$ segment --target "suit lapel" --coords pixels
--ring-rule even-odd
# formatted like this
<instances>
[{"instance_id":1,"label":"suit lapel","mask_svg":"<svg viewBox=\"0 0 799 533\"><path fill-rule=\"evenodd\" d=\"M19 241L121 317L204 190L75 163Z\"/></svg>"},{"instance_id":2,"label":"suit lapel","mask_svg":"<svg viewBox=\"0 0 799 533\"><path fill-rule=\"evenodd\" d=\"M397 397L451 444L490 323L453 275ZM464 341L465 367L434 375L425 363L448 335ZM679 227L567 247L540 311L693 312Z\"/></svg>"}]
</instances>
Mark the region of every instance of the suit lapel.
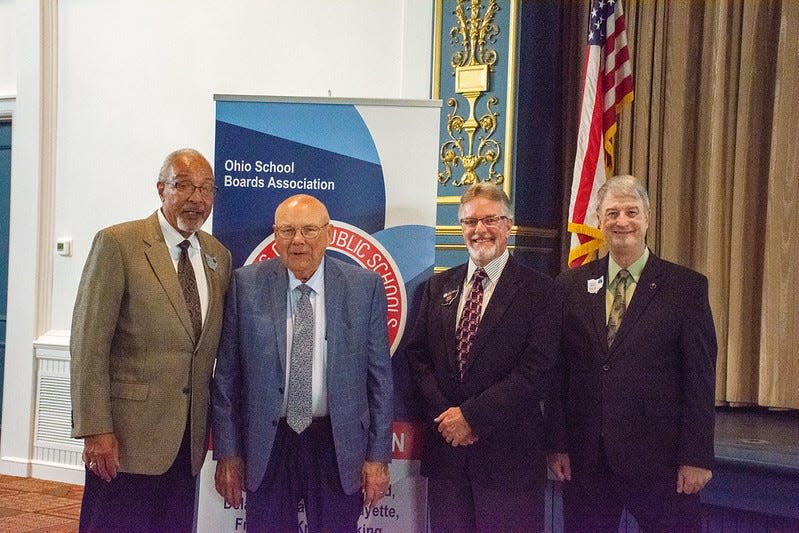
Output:
<instances>
[{"instance_id":1,"label":"suit lapel","mask_svg":"<svg viewBox=\"0 0 799 533\"><path fill-rule=\"evenodd\" d=\"M486 308L481 318L465 368L464 373L468 371L474 360L483 350L486 344L493 335L493 330L501 323L501 319L507 310L513 303L518 272L515 261L509 257Z\"/></svg>"},{"instance_id":2,"label":"suit lapel","mask_svg":"<svg viewBox=\"0 0 799 533\"><path fill-rule=\"evenodd\" d=\"M168 297L188 336L194 341L194 335L191 320L173 262L163 236L158 219L157 212L146 219L146 228L144 241L148 246L145 250L145 254L155 274Z\"/></svg>"},{"instance_id":3,"label":"suit lapel","mask_svg":"<svg viewBox=\"0 0 799 533\"><path fill-rule=\"evenodd\" d=\"M325 321L326 332L331 331L335 332L339 329L346 325L341 315L344 304L346 281L335 262L326 257L324 267ZM327 334L325 336L328 340L328 345L327 349L329 366L334 365L334 357L332 357L336 352L336 341L342 336L337 334L331 335L329 338Z\"/></svg>"},{"instance_id":4,"label":"suit lapel","mask_svg":"<svg viewBox=\"0 0 799 533\"><path fill-rule=\"evenodd\" d=\"M626 336L635 328L635 324L645 311L657 291L659 285L658 281L662 272L662 262L653 254L651 253L642 272L629 306L626 310L623 316L617 333L610 351L613 352L623 343Z\"/></svg>"},{"instance_id":5,"label":"suit lapel","mask_svg":"<svg viewBox=\"0 0 799 533\"><path fill-rule=\"evenodd\" d=\"M288 314L287 306L288 274L286 268L278 259L273 259L275 267L268 271L266 276L262 277L264 285L259 292L264 293L264 303L271 307L272 311L264 314L273 318L273 328L276 333L279 362L285 376L287 371L286 367L287 353L287 329L286 325ZM264 268L272 266L265 262Z\"/></svg>"},{"instance_id":6,"label":"suit lapel","mask_svg":"<svg viewBox=\"0 0 799 533\"><path fill-rule=\"evenodd\" d=\"M208 286L208 305L199 343L200 344L205 336L205 324L210 323L218 313L222 312L220 305L223 300L223 294L221 294L219 276L217 269L218 259L209 252L210 247L207 243L206 235L198 230L197 235L200 246L201 259L203 266Z\"/></svg>"},{"instance_id":7,"label":"suit lapel","mask_svg":"<svg viewBox=\"0 0 799 533\"><path fill-rule=\"evenodd\" d=\"M440 297L441 299L438 303L441 307L441 314L443 337L446 348L447 358L450 368L454 372L459 372L456 332L457 328L456 322L459 303L467 270L466 264L455 269L450 277L444 284L443 291Z\"/></svg>"},{"instance_id":8,"label":"suit lapel","mask_svg":"<svg viewBox=\"0 0 799 533\"><path fill-rule=\"evenodd\" d=\"M588 276L583 280L584 285L577 289L583 292L590 303L586 306L591 315L591 320L595 337L595 345L602 346L604 354L608 352L607 339L606 304L606 294L608 285L611 281L607 279L608 265L608 258L606 255L604 258L590 263L588 269ZM596 293L591 293L588 286L589 280L597 280L602 277L602 285Z\"/></svg>"}]
</instances>

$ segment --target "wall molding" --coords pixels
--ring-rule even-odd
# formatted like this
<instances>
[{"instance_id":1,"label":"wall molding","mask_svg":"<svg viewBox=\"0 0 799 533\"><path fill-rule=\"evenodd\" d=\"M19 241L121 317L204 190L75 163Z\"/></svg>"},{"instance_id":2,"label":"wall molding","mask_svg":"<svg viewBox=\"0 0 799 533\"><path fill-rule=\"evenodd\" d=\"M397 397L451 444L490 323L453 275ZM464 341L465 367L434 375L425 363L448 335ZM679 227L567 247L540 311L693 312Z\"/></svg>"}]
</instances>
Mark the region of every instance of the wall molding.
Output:
<instances>
[{"instance_id":1,"label":"wall molding","mask_svg":"<svg viewBox=\"0 0 799 533\"><path fill-rule=\"evenodd\" d=\"M16 96L0 96L0 119L4 119L13 118L14 113L16 108Z\"/></svg>"},{"instance_id":2,"label":"wall molding","mask_svg":"<svg viewBox=\"0 0 799 533\"><path fill-rule=\"evenodd\" d=\"M37 249L36 318L34 332L47 331L51 325L53 284L55 207L57 136L58 64L58 0L48 0L41 3L41 83L40 106L40 190L38 215L39 219L39 236Z\"/></svg>"}]
</instances>

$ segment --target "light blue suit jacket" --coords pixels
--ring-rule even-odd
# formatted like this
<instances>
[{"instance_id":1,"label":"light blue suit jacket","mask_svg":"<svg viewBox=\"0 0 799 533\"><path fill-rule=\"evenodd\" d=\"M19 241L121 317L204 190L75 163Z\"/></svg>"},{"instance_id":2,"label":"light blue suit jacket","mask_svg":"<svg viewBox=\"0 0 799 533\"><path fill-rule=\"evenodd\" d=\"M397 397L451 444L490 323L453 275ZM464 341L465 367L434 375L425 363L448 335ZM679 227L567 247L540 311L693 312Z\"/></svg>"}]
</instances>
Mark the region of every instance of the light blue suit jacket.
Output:
<instances>
[{"instance_id":1,"label":"light blue suit jacket","mask_svg":"<svg viewBox=\"0 0 799 533\"><path fill-rule=\"evenodd\" d=\"M287 340L286 336L288 271L278 258L245 266L235 270L227 293L222 332L212 391L212 421L215 458L243 457L246 467L246 488L252 492L260 486L269 460L284 397ZM381 278L373 272L327 256L325 262L325 311L326 315L328 408L331 421L342 488L349 495L361 488L361 470L364 460L389 462L391 454L391 430L393 415L393 386L386 320L387 309L385 291Z\"/></svg>"}]
</instances>

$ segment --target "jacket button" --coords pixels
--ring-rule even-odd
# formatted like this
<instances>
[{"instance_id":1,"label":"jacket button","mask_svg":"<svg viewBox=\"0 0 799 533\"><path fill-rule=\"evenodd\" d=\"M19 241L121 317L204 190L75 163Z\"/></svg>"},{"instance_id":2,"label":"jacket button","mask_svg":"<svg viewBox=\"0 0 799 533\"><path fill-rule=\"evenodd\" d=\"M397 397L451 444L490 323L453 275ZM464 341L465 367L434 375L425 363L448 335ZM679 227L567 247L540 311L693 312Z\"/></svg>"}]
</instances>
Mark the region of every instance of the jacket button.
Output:
<instances>
[{"instance_id":1,"label":"jacket button","mask_svg":"<svg viewBox=\"0 0 799 533\"><path fill-rule=\"evenodd\" d=\"M610 366L609 364L605 364L602 366L602 370L604 371L608 371L610 370Z\"/></svg>"},{"instance_id":2,"label":"jacket button","mask_svg":"<svg viewBox=\"0 0 799 533\"><path fill-rule=\"evenodd\" d=\"M278 389L280 394L282 395L284 393L284 389L285 388L281 387Z\"/></svg>"},{"instance_id":3,"label":"jacket button","mask_svg":"<svg viewBox=\"0 0 799 533\"><path fill-rule=\"evenodd\" d=\"M185 394L189 394L191 391L189 387L184 387L182 391Z\"/></svg>"},{"instance_id":4,"label":"jacket button","mask_svg":"<svg viewBox=\"0 0 799 533\"><path fill-rule=\"evenodd\" d=\"M273 426L277 426L277 420L273 420L272 423Z\"/></svg>"}]
</instances>

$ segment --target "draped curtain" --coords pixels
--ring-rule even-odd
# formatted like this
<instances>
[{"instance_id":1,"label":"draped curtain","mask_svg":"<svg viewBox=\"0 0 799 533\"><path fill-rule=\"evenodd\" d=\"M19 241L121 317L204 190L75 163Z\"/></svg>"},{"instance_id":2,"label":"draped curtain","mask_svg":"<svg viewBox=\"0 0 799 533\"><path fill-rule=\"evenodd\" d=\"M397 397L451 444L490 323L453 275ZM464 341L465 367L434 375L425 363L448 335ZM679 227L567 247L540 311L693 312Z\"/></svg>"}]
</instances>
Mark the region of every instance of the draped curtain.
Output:
<instances>
[{"instance_id":1,"label":"draped curtain","mask_svg":"<svg viewBox=\"0 0 799 533\"><path fill-rule=\"evenodd\" d=\"M617 174L634 174L647 184L652 210L648 244L659 256L707 274L719 345L716 400L720 404L799 408L799 270L799 133L799 43L799 2L770 0L718 0L699 2L688 0L625 0L628 38L634 63L635 101L622 111L617 143ZM580 50L571 32L563 31L563 49L583 61L588 2L580 2L580 7L563 8L564 28L579 27ZM565 91L566 108L579 112L580 71L565 66L564 78L578 89ZM576 117L564 119L564 142L574 145ZM571 168L564 168L564 183L571 184Z\"/></svg>"}]
</instances>

